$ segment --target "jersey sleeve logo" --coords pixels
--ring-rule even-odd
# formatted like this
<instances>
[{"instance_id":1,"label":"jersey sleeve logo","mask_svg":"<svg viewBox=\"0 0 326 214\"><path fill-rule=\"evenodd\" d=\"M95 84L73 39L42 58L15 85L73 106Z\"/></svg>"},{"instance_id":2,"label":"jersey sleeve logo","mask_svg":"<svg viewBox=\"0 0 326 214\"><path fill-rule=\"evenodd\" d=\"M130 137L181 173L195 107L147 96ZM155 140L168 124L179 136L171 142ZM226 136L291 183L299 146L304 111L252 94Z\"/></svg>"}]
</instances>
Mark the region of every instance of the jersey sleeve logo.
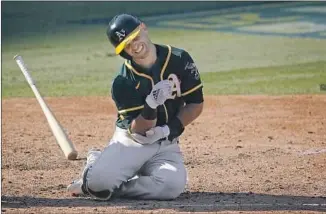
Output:
<instances>
[{"instance_id":1,"label":"jersey sleeve logo","mask_svg":"<svg viewBox=\"0 0 326 214\"><path fill-rule=\"evenodd\" d=\"M200 76L197 68L194 62L187 62L186 67L185 65L185 70L189 70L192 75L193 75L194 79L199 80Z\"/></svg>"}]
</instances>

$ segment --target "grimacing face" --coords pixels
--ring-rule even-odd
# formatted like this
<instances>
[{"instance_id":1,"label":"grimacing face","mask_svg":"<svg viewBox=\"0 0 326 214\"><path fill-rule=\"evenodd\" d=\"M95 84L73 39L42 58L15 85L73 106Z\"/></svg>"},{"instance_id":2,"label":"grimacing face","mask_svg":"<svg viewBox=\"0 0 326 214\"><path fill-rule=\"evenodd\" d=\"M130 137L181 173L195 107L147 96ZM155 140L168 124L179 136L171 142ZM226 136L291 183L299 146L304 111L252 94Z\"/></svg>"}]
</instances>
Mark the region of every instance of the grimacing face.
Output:
<instances>
[{"instance_id":1,"label":"grimacing face","mask_svg":"<svg viewBox=\"0 0 326 214\"><path fill-rule=\"evenodd\" d=\"M142 59L146 58L149 54L151 41L150 40L148 34L147 28L145 24L143 23L141 23L140 28L140 32L138 36L136 37L128 44L126 46L124 49L124 51L128 54L134 59Z\"/></svg>"}]
</instances>

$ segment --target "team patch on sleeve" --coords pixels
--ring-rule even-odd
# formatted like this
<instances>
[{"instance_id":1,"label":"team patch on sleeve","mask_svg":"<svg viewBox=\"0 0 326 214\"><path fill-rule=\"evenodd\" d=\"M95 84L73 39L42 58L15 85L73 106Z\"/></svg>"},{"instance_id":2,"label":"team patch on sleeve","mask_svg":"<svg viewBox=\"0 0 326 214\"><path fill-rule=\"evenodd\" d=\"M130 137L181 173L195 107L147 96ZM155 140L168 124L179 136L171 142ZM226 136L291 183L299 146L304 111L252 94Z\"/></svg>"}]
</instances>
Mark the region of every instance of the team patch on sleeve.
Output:
<instances>
[{"instance_id":1,"label":"team patch on sleeve","mask_svg":"<svg viewBox=\"0 0 326 214\"><path fill-rule=\"evenodd\" d=\"M185 66L185 68L184 68L186 72L190 72L191 76L195 79L198 80L200 79L200 75L197 68L196 64L194 62L188 61Z\"/></svg>"},{"instance_id":2,"label":"team patch on sleeve","mask_svg":"<svg viewBox=\"0 0 326 214\"><path fill-rule=\"evenodd\" d=\"M182 56L183 70L181 77L182 77L181 82L181 94L182 96L186 96L203 87L200 76L199 71L196 64L188 52L184 51Z\"/></svg>"}]
</instances>

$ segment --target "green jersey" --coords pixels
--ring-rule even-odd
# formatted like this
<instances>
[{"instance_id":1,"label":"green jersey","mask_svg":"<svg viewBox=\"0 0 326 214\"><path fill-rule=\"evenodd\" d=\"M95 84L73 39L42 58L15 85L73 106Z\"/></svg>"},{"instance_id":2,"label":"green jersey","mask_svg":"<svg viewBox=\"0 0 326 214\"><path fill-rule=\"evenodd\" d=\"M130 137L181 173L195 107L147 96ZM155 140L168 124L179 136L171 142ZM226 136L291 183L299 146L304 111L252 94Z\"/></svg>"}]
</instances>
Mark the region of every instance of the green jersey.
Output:
<instances>
[{"instance_id":1,"label":"green jersey","mask_svg":"<svg viewBox=\"0 0 326 214\"><path fill-rule=\"evenodd\" d=\"M176 77L180 85L180 93L178 97L176 93L173 99L168 99L164 104L157 107L157 127L165 124L171 119L177 115L181 107L189 103L199 103L203 102L202 84L198 70L192 58L187 51L170 46L156 45L157 59L152 68L146 69L139 66L130 60L125 61L121 68L121 70L112 82L111 94L118 110L116 125L121 128L128 129L133 119L135 119L141 112L144 107L146 97L151 91L153 86L161 80L169 79L172 77Z\"/></svg>"}]
</instances>

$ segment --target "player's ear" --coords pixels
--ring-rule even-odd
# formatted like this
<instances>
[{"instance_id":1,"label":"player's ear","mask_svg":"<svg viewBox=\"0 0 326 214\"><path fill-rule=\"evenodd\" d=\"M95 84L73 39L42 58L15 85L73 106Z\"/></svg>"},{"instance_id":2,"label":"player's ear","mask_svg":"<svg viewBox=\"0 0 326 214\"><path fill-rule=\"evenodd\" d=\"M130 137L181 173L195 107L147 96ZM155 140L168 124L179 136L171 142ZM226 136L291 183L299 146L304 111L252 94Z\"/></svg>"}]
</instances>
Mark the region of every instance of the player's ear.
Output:
<instances>
[{"instance_id":1,"label":"player's ear","mask_svg":"<svg viewBox=\"0 0 326 214\"><path fill-rule=\"evenodd\" d=\"M148 30L146 24L142 22L140 25L142 29L146 32L148 32Z\"/></svg>"}]
</instances>

